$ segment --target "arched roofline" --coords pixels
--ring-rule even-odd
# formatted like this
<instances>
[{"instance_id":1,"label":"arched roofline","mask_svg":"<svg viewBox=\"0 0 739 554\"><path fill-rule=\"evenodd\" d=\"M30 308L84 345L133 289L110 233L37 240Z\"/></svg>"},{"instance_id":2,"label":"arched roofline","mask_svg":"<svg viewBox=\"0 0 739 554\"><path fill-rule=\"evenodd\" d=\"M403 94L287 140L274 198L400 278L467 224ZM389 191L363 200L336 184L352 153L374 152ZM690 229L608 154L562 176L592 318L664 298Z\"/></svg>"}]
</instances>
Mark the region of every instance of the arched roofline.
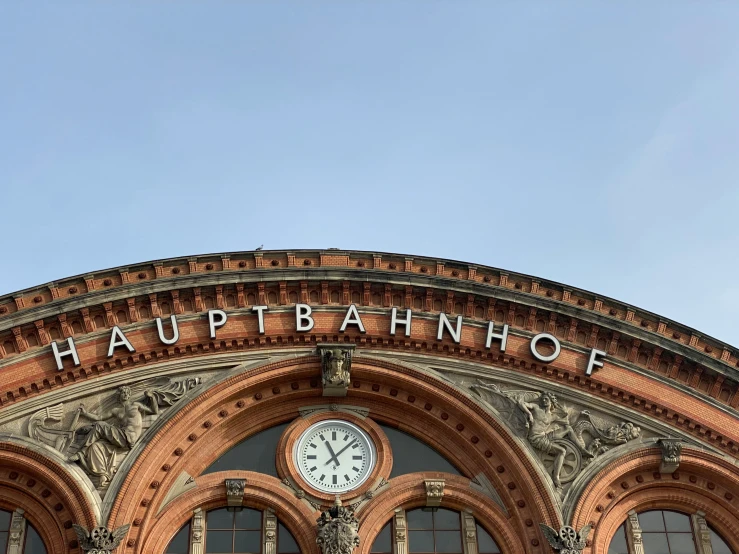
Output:
<instances>
[{"instance_id":1,"label":"arched roofline","mask_svg":"<svg viewBox=\"0 0 739 554\"><path fill-rule=\"evenodd\" d=\"M0 296L0 307L6 306L7 311L0 314L0 329L4 328L3 319L9 319L16 310L8 309L12 304L19 310L40 307L25 303L26 296L32 301L41 294L43 300L37 304L45 305L42 293L57 289L60 285L69 286L72 282L86 285L87 280L125 273L138 272L158 267L195 264L195 269L176 278L183 279L198 271L199 264L214 264L211 270L214 274L238 268L238 261L259 258L289 257L320 261L317 265L281 265L276 267L300 271L309 271L301 278L312 279L316 269L358 268L356 263L368 258L381 260L378 268L365 266L360 268L363 273L370 269L376 274L388 269L382 266L382 259L387 264L396 263L391 275L418 273L421 267L426 267L429 272L423 276L451 282L439 283L438 288L448 288L456 279L475 280L469 276L471 271L484 282L485 276L491 279L485 284L489 291L506 288L502 278L520 295L524 296L534 288L555 291L561 295L568 291L570 296L586 301L585 306L576 305L576 310L584 314L594 311L632 313L632 318L651 321L658 327L662 325L682 335L700 337L707 345L720 351L727 350L735 357L739 357L739 349L684 324L658 314L589 290L531 275L457 260L397 253L334 249L293 249L295 250L238 251L166 258L141 262L88 272L27 288ZM247 272L260 271L273 272L275 268L267 266L241 269ZM226 269L223 264L225 259L235 261L236 267ZM441 274L437 273L440 265L444 269ZM215 262L220 260L222 264L217 268ZM454 270L461 273L457 276L453 275ZM23 306L17 306L19 298ZM516 290L516 283L522 286Z\"/></svg>"}]
</instances>

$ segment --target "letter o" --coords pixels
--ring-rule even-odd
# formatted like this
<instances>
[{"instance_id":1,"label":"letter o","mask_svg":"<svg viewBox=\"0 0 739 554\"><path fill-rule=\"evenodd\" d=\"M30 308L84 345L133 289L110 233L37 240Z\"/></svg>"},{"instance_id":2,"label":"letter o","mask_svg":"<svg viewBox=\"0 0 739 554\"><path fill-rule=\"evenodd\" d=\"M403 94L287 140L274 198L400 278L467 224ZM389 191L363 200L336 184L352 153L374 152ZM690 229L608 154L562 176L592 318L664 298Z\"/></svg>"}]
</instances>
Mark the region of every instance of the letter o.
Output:
<instances>
[{"instance_id":1,"label":"letter o","mask_svg":"<svg viewBox=\"0 0 739 554\"><path fill-rule=\"evenodd\" d=\"M554 361L559 356L561 349L560 343L554 335L547 333L542 333L533 337L530 344L531 354L540 361L547 363ZM552 342L554 346L554 353L548 356L544 356L539 353L537 349L537 344L541 339L546 339Z\"/></svg>"}]
</instances>

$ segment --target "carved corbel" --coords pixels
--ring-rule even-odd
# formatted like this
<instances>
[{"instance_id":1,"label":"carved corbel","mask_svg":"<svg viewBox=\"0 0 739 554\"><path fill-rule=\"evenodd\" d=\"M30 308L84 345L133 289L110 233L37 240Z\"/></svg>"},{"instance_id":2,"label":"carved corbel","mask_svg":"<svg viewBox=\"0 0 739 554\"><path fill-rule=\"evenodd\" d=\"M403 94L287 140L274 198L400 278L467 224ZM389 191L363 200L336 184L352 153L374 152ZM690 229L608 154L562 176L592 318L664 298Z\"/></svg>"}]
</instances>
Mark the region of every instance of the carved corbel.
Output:
<instances>
[{"instance_id":1,"label":"carved corbel","mask_svg":"<svg viewBox=\"0 0 739 554\"><path fill-rule=\"evenodd\" d=\"M463 550L464 554L478 554L477 539L477 534L476 523L471 511L468 509L462 513L462 524L464 540Z\"/></svg>"},{"instance_id":2,"label":"carved corbel","mask_svg":"<svg viewBox=\"0 0 739 554\"><path fill-rule=\"evenodd\" d=\"M441 479L436 479L432 480L424 480L424 482L426 493L426 507L436 507L440 506L444 495L445 480Z\"/></svg>"},{"instance_id":3,"label":"carved corbel","mask_svg":"<svg viewBox=\"0 0 739 554\"><path fill-rule=\"evenodd\" d=\"M657 441L662 451L662 459L659 470L663 474L669 474L674 473L678 468L681 460L682 440L675 438L662 438Z\"/></svg>"},{"instance_id":4,"label":"carved corbel","mask_svg":"<svg viewBox=\"0 0 739 554\"><path fill-rule=\"evenodd\" d=\"M230 507L240 507L243 505L243 501L246 482L246 479L226 479L225 484L227 499L227 505Z\"/></svg>"},{"instance_id":5,"label":"carved corbel","mask_svg":"<svg viewBox=\"0 0 739 554\"><path fill-rule=\"evenodd\" d=\"M322 370L322 376L323 396L333 396L337 397L346 396L349 388L352 356L355 345L335 345L320 345L317 349L318 353L321 358Z\"/></svg>"}]
</instances>

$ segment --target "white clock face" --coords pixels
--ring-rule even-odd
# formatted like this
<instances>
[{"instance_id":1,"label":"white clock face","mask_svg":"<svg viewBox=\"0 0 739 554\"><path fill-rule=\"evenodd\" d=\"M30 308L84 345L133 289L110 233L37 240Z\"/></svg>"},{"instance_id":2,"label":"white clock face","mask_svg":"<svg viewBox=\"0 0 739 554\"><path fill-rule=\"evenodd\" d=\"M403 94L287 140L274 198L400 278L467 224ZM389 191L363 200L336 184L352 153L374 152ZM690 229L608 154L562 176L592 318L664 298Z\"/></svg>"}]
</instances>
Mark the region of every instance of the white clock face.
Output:
<instances>
[{"instance_id":1,"label":"white clock face","mask_svg":"<svg viewBox=\"0 0 739 554\"><path fill-rule=\"evenodd\" d=\"M314 424L301 435L295 450L295 461L301 475L313 488L326 493L341 493L357 488L368 478L375 464L375 449L373 444L364 432L354 424L340 420L326 420Z\"/></svg>"}]
</instances>

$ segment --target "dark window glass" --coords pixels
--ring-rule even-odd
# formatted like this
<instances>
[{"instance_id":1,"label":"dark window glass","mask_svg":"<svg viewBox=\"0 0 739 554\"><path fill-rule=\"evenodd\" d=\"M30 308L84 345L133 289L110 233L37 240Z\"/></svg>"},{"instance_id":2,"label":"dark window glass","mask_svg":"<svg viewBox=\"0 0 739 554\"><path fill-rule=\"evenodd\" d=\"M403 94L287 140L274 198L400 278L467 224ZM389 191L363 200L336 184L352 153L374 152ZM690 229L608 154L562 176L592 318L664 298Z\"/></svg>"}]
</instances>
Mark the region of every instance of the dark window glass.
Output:
<instances>
[{"instance_id":1,"label":"dark window glass","mask_svg":"<svg viewBox=\"0 0 739 554\"><path fill-rule=\"evenodd\" d=\"M299 554L299 548L293 536L288 529L281 524L278 523L278 537L277 548L278 554Z\"/></svg>"},{"instance_id":2,"label":"dark window glass","mask_svg":"<svg viewBox=\"0 0 739 554\"><path fill-rule=\"evenodd\" d=\"M11 513L0 509L0 552L5 552L7 547L8 534L11 518Z\"/></svg>"},{"instance_id":3,"label":"dark window glass","mask_svg":"<svg viewBox=\"0 0 739 554\"><path fill-rule=\"evenodd\" d=\"M225 508L209 511L206 515L205 553L210 554L260 554L262 545L262 511L245 508L237 511L230 511Z\"/></svg>"},{"instance_id":4,"label":"dark window glass","mask_svg":"<svg viewBox=\"0 0 739 554\"><path fill-rule=\"evenodd\" d=\"M732 550L721 537L721 536L712 529L710 529L711 543L713 551L713 554L733 554Z\"/></svg>"},{"instance_id":5,"label":"dark window glass","mask_svg":"<svg viewBox=\"0 0 739 554\"><path fill-rule=\"evenodd\" d=\"M387 554L393 552L392 541L392 537L391 533L392 529L392 521L389 521L382 529L375 539L372 546L371 552L374 554Z\"/></svg>"},{"instance_id":6,"label":"dark window glass","mask_svg":"<svg viewBox=\"0 0 739 554\"><path fill-rule=\"evenodd\" d=\"M677 512L654 510L638 514L639 523L643 531L642 535L646 554L661 554L695 554L695 546L691 524L689 516Z\"/></svg>"},{"instance_id":7,"label":"dark window glass","mask_svg":"<svg viewBox=\"0 0 739 554\"><path fill-rule=\"evenodd\" d=\"M24 550L24 554L47 554L46 548L40 536L33 526L28 522L26 532L26 538Z\"/></svg>"},{"instance_id":8,"label":"dark window glass","mask_svg":"<svg viewBox=\"0 0 739 554\"><path fill-rule=\"evenodd\" d=\"M664 533L660 534L652 533L647 534L643 533L643 542L645 553L656 554L670 554L666 536Z\"/></svg>"},{"instance_id":9,"label":"dark window glass","mask_svg":"<svg viewBox=\"0 0 739 554\"><path fill-rule=\"evenodd\" d=\"M626 539L626 535L625 524L622 524L618 529L611 540L609 547L608 554L629 554Z\"/></svg>"},{"instance_id":10,"label":"dark window glass","mask_svg":"<svg viewBox=\"0 0 739 554\"><path fill-rule=\"evenodd\" d=\"M638 518L640 526L643 532L656 532L665 531L664 520L661 511L651 511L638 514Z\"/></svg>"},{"instance_id":11,"label":"dark window glass","mask_svg":"<svg viewBox=\"0 0 739 554\"><path fill-rule=\"evenodd\" d=\"M665 527L667 532L685 532L692 533L690 518L687 515L676 512L665 511L662 512L665 522Z\"/></svg>"},{"instance_id":12,"label":"dark window glass","mask_svg":"<svg viewBox=\"0 0 739 554\"><path fill-rule=\"evenodd\" d=\"M416 509L407 512L406 517L408 532L408 547L410 553L417 553L462 554L461 526L460 513L445 509L438 509L434 511L428 511L421 509Z\"/></svg>"},{"instance_id":13,"label":"dark window glass","mask_svg":"<svg viewBox=\"0 0 739 554\"><path fill-rule=\"evenodd\" d=\"M189 522L184 525L172 539L167 547L166 554L189 554L190 523Z\"/></svg>"},{"instance_id":14,"label":"dark window glass","mask_svg":"<svg viewBox=\"0 0 739 554\"><path fill-rule=\"evenodd\" d=\"M275 458L279 440L288 423L272 427L254 435L237 444L221 456L202 473L206 474L228 470L245 470L257 472L277 477Z\"/></svg>"},{"instance_id":15,"label":"dark window glass","mask_svg":"<svg viewBox=\"0 0 739 554\"><path fill-rule=\"evenodd\" d=\"M234 542L234 552L243 553L254 553L258 554L261 550L261 545L262 535L261 531L235 531Z\"/></svg>"},{"instance_id":16,"label":"dark window glass","mask_svg":"<svg viewBox=\"0 0 739 554\"><path fill-rule=\"evenodd\" d=\"M500 554L500 549L497 544L488 532L477 523L476 528L478 547L478 554Z\"/></svg>"},{"instance_id":17,"label":"dark window glass","mask_svg":"<svg viewBox=\"0 0 739 554\"><path fill-rule=\"evenodd\" d=\"M457 475L462 475L460 471L438 452L434 449L411 435L385 425L380 426L388 437L393 453L393 465L390 478L410 473L425 471L434 471L451 473Z\"/></svg>"}]
</instances>

